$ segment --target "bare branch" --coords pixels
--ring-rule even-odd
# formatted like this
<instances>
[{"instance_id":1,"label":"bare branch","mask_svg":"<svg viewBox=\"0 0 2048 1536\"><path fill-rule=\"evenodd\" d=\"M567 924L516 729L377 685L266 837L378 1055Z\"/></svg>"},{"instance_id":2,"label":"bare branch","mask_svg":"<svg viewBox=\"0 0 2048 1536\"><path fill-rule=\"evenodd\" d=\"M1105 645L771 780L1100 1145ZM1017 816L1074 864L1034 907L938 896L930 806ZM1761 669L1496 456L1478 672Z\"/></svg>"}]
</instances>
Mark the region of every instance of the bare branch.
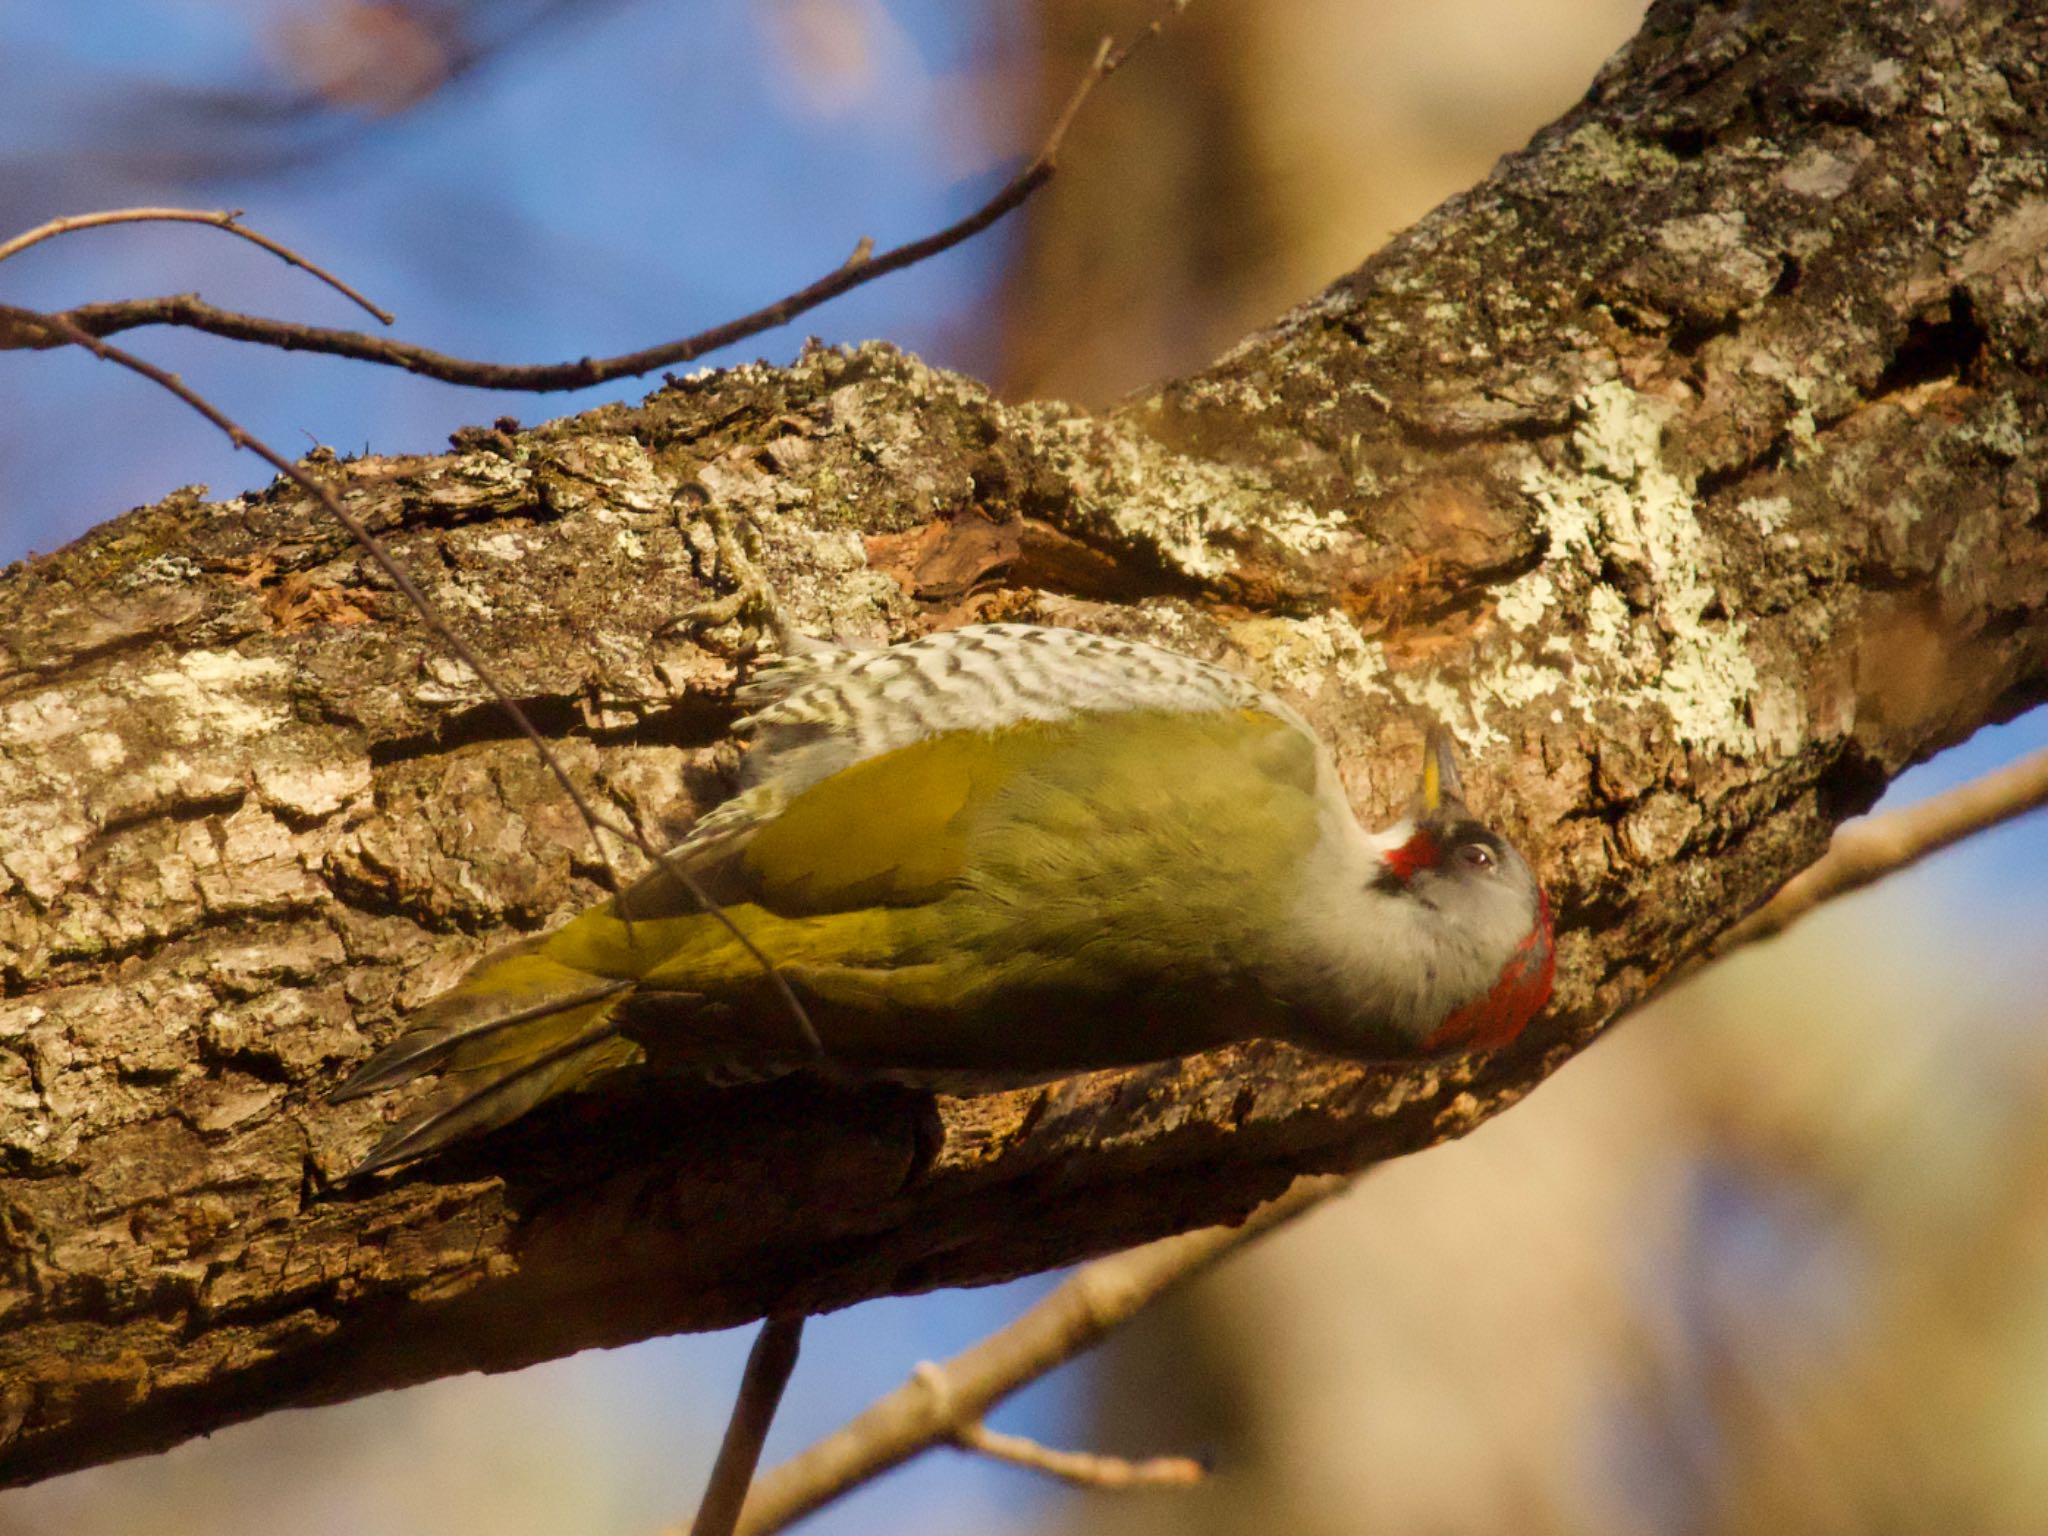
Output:
<instances>
[{"instance_id":1,"label":"bare branch","mask_svg":"<svg viewBox=\"0 0 2048 1536\"><path fill-rule=\"evenodd\" d=\"M1709 952L1716 957L1779 933L1819 906L1904 869L1965 838L2048 805L2048 749L1915 805L1846 822L1834 832L1826 855L1788 881L1762 907L1722 935Z\"/></svg>"},{"instance_id":2,"label":"bare branch","mask_svg":"<svg viewBox=\"0 0 2048 1536\"><path fill-rule=\"evenodd\" d=\"M963 1427L953 1440L956 1446L1077 1485L1111 1492L1145 1488L1188 1488L1207 1480L1208 1468L1194 1458L1167 1456L1136 1460L1099 1454L1056 1450L1026 1437L997 1432L977 1421Z\"/></svg>"},{"instance_id":3,"label":"bare branch","mask_svg":"<svg viewBox=\"0 0 2048 1536\"><path fill-rule=\"evenodd\" d=\"M117 224L152 222L190 222L215 227L250 242L324 282L384 324L394 324L395 316L319 265L289 247L240 223L242 210L197 210L162 207L138 207L67 216L37 226L0 244L0 262L48 239L80 230Z\"/></svg>"},{"instance_id":4,"label":"bare branch","mask_svg":"<svg viewBox=\"0 0 2048 1536\"><path fill-rule=\"evenodd\" d=\"M455 384L483 388L545 392L582 388L678 365L781 325L856 288L929 259L976 236L1022 204L1053 176L1067 132L1090 95L1189 2L1175 0L1121 49L1105 39L1034 157L980 207L939 231L874 255L865 236L850 258L814 282L752 312L690 336L616 356L535 365L499 364L459 358L410 343L345 330L283 321L216 308L192 294L76 306L61 315L73 329L98 338L146 325L172 325L289 351L306 351L386 365ZM67 343L71 337L34 312L0 304L0 349L41 349Z\"/></svg>"},{"instance_id":5,"label":"bare branch","mask_svg":"<svg viewBox=\"0 0 2048 1536\"><path fill-rule=\"evenodd\" d=\"M1085 1265L1015 1322L940 1366L925 1365L902 1387L870 1406L845 1426L762 1476L749 1498L739 1528L744 1536L766 1536L928 1448L955 1441L1001 1400L1089 1348L1153 1301L1198 1275L1241 1246L1314 1208L1351 1185L1346 1176L1304 1176L1236 1227L1219 1227L1169 1238Z\"/></svg>"},{"instance_id":6,"label":"bare branch","mask_svg":"<svg viewBox=\"0 0 2048 1536\"><path fill-rule=\"evenodd\" d=\"M749 1353L741 1385L703 1498L689 1536L731 1536L742 1509L762 1447L798 1357L804 1322L802 1316L766 1318Z\"/></svg>"}]
</instances>

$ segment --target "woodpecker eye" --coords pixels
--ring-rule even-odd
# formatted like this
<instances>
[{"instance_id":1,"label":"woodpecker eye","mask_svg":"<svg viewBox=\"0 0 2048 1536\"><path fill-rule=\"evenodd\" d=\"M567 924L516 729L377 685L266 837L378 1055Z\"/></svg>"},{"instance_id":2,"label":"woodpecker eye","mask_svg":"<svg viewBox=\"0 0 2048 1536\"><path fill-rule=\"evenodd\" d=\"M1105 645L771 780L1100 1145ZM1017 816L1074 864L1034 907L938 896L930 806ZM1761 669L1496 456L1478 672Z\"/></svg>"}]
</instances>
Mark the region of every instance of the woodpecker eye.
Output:
<instances>
[{"instance_id":1,"label":"woodpecker eye","mask_svg":"<svg viewBox=\"0 0 2048 1536\"><path fill-rule=\"evenodd\" d=\"M1466 843L1457 848L1456 855L1460 861L1470 867L1482 871L1491 871L1496 863L1493 853L1483 845L1478 843Z\"/></svg>"}]
</instances>

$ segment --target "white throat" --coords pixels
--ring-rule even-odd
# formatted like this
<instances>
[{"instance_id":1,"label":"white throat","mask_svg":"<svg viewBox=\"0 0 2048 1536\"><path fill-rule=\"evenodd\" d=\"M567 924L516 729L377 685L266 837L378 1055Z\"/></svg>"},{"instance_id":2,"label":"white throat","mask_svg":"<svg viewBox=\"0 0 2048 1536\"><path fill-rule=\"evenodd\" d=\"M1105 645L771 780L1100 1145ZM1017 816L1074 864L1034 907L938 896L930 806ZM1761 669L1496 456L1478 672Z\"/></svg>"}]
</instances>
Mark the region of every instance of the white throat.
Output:
<instances>
[{"instance_id":1,"label":"white throat","mask_svg":"<svg viewBox=\"0 0 2048 1536\"><path fill-rule=\"evenodd\" d=\"M1413 1046L1430 1037L1451 1013L1489 992L1531 926L1524 898L1505 879L1455 887L1445 880L1388 889L1384 882L1387 852L1406 844L1417 829L1407 818L1378 833L1366 833L1341 799L1334 807L1325 796L1321 836L1311 854L1294 920L1304 991L1315 1007L1318 1044L1352 1055L1370 1055L1375 1041Z\"/></svg>"}]
</instances>

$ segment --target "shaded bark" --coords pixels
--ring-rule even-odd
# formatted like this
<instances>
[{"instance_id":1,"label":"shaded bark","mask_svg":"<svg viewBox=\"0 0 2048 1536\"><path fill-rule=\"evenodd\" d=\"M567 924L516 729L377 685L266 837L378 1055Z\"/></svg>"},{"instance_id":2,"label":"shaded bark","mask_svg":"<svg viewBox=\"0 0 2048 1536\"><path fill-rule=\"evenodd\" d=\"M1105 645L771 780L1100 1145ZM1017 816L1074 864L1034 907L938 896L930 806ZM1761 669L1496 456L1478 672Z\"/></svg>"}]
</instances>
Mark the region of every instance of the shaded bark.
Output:
<instances>
[{"instance_id":1,"label":"shaded bark","mask_svg":"<svg viewBox=\"0 0 2048 1536\"><path fill-rule=\"evenodd\" d=\"M375 1138L384 1105L323 1106L318 1095L484 947L553 922L598 894L583 832L524 745L305 497L290 486L216 505L182 492L0 579L0 1483L152 1449L267 1409L887 1293L996 1280L1244 1212L1301 1170L1347 1168L1457 1135L1519 1098L1688 953L1765 897L1907 763L2041 696L2048 673L2048 515L2041 509L2048 106L2041 19L2005 5L1929 9L1758 2L1660 5L1577 110L1345 280L1208 369L1095 418L1052 403L1011 407L880 345L714 374L527 433L471 433L444 457L320 463L503 673L591 791L666 834L721 792L733 665L717 639L660 638L663 620L722 586L691 485L759 525L763 563L806 628L878 636L971 617L1020 616L1134 632L1247 669L1292 695L1335 745L1361 809L1380 816L1403 792L1425 717L1443 716L1467 745L1470 789L1532 852L1562 917L1558 1001L1520 1049L1484 1063L1372 1072L1265 1045L940 1106L940 1149L917 1101L794 1081L720 1094L641 1084L542 1114L486 1144L358 1188L326 1184Z\"/></svg>"}]
</instances>

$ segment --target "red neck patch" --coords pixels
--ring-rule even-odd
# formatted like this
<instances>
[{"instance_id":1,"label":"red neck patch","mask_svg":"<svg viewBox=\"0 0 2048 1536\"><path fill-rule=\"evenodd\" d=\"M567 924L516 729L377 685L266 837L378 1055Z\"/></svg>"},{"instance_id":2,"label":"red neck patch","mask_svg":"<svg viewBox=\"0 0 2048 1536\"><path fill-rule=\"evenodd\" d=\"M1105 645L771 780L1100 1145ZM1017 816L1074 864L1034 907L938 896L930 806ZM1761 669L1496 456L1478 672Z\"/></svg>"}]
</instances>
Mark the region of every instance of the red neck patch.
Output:
<instances>
[{"instance_id":1,"label":"red neck patch","mask_svg":"<svg viewBox=\"0 0 2048 1536\"><path fill-rule=\"evenodd\" d=\"M1459 1049L1491 1052L1512 1043L1550 998L1554 978L1555 962L1551 915L1546 895L1539 890L1539 906L1536 924L1515 949L1490 991L1449 1015L1423 1043L1425 1052L1443 1052Z\"/></svg>"}]
</instances>

